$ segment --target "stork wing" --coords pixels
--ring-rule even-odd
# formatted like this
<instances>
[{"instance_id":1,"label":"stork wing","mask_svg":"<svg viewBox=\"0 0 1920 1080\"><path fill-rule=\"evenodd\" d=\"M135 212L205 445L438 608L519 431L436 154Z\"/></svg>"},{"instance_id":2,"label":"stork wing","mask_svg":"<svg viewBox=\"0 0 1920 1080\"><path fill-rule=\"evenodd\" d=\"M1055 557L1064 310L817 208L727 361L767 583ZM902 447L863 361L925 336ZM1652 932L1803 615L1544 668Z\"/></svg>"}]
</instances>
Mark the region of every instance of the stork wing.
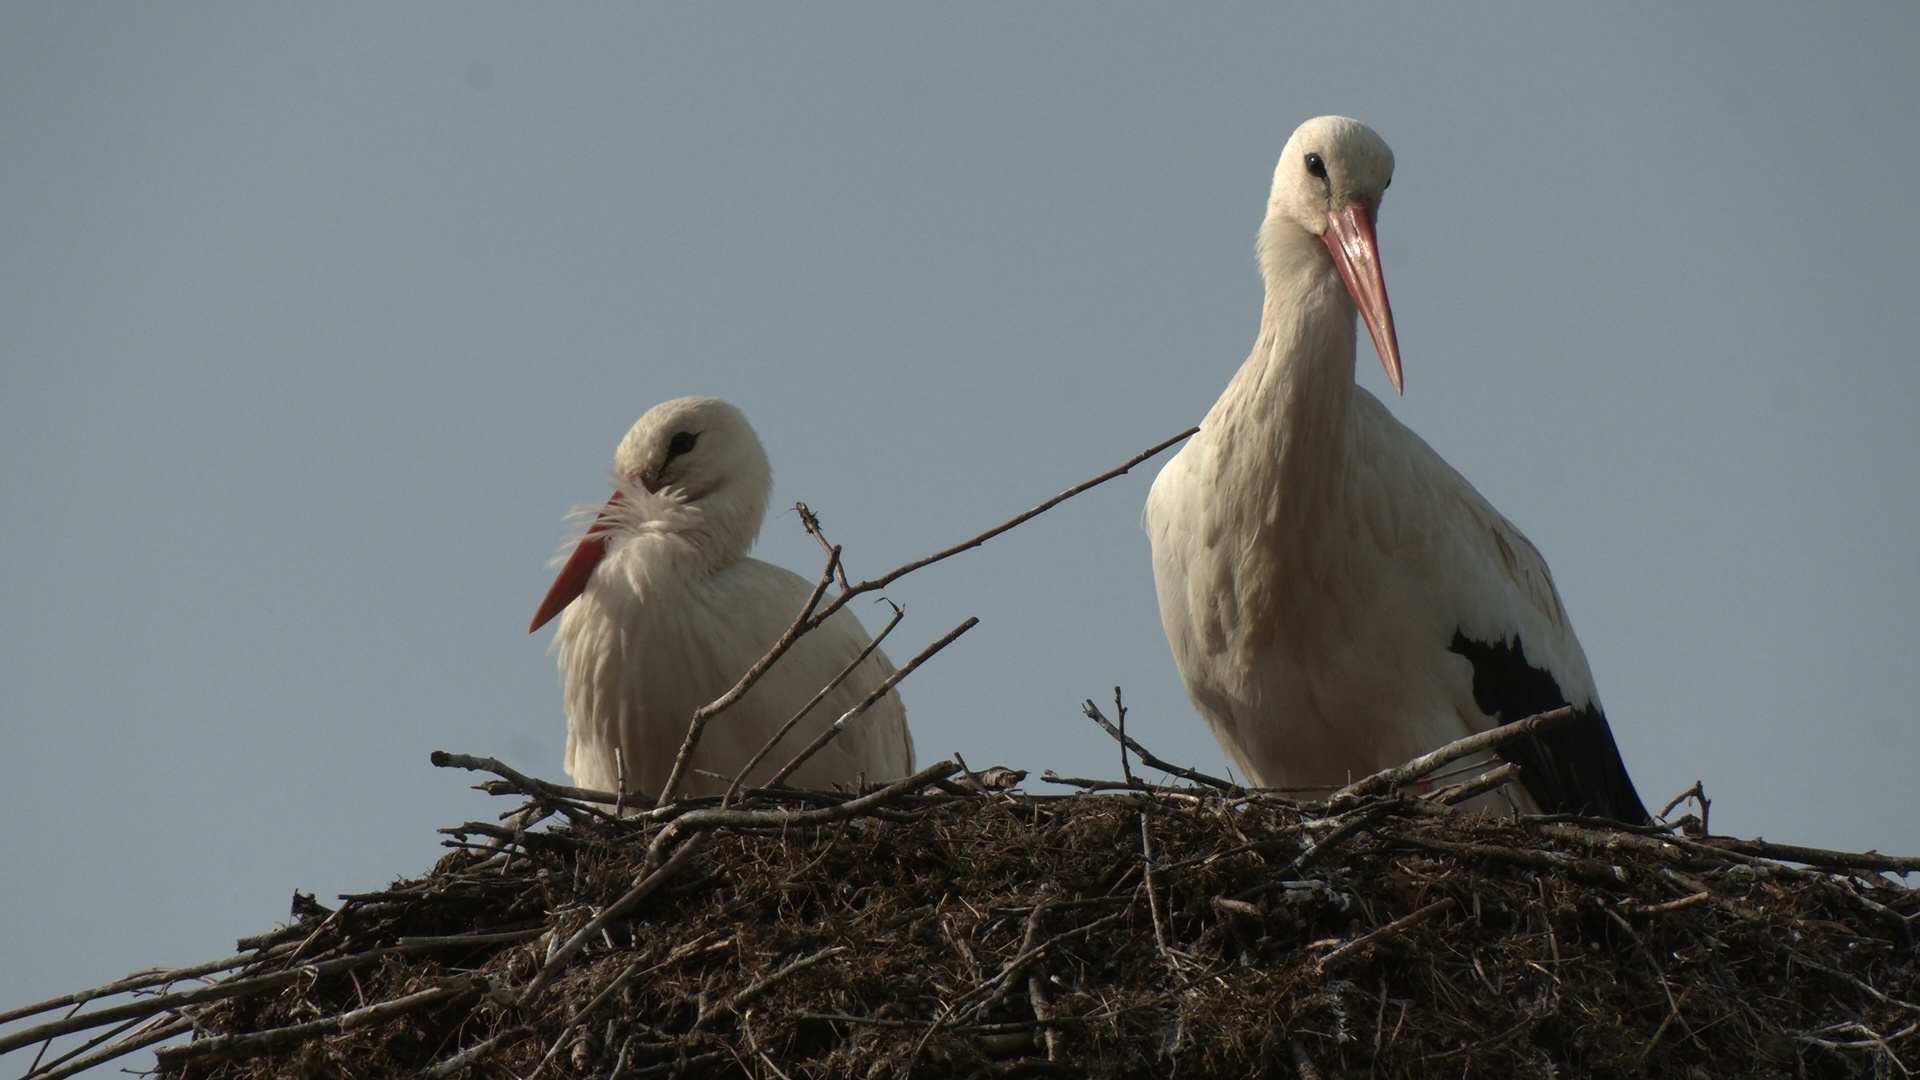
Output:
<instances>
[{"instance_id":1,"label":"stork wing","mask_svg":"<svg viewBox=\"0 0 1920 1080\"><path fill-rule=\"evenodd\" d=\"M1471 668L1471 700L1492 724L1506 724L1568 704L1579 710L1576 718L1547 732L1505 745L1499 753L1522 767L1522 784L1543 812L1594 814L1636 824L1649 819L1628 775L1596 693L1588 665L1542 556L1524 535L1419 437L1401 425L1366 391L1356 391L1365 400L1356 411L1361 423L1393 426L1405 436L1378 440L1379 444L1406 448L1402 461L1380 464L1382 488L1423 504L1409 535L1431 570L1427 590L1438 620L1428 629L1436 645L1464 659Z\"/></svg>"}]
</instances>

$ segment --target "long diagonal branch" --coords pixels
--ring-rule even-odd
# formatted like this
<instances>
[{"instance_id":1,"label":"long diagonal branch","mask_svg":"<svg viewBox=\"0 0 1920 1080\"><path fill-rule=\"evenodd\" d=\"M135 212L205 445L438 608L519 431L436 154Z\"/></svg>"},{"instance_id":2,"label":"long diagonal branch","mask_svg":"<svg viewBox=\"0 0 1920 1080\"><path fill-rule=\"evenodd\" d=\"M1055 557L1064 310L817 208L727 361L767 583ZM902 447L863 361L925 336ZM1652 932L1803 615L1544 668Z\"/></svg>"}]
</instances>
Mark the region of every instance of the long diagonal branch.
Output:
<instances>
[{"instance_id":1,"label":"long diagonal branch","mask_svg":"<svg viewBox=\"0 0 1920 1080\"><path fill-rule=\"evenodd\" d=\"M967 540L902 565L875 578L843 588L835 598L821 607L820 602L840 566L840 547L831 547L827 564L811 596L789 628L726 694L696 711L657 800L660 805L671 802L690 767L690 763L706 724L741 698L775 662L789 650L801 636L823 624L856 596L879 590L913 572L979 546L1078 495L1126 473L1143 462L1199 432L1196 425L1135 455L1120 465L1072 487L1014 517Z\"/></svg>"}]
</instances>

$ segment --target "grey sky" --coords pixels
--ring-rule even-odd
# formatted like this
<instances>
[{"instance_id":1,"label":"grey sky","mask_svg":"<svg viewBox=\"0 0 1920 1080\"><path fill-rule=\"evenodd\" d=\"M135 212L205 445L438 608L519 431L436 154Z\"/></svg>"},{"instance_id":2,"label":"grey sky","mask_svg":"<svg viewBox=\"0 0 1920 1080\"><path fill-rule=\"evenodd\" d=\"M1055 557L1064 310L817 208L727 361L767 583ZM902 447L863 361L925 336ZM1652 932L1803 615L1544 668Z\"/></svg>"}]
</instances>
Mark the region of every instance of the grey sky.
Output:
<instances>
[{"instance_id":1,"label":"grey sky","mask_svg":"<svg viewBox=\"0 0 1920 1080\"><path fill-rule=\"evenodd\" d=\"M1377 128L1399 161L1378 229L1408 380L1393 408L1531 536L1553 566L1637 785L1654 806L1703 778L1719 830L1807 843L1920 851L1914 644L1920 626L1919 221L1920 12L1911 6L1577 14L1515 5L1434 22L1412 9L1070 7L906 10L4 5L0 17L0 809L0 1008L151 966L212 958L285 917L291 891L361 891L432 864L438 828L500 809L425 759L435 747L490 754L557 778L564 728L548 638L524 634L572 504L603 500L614 443L649 405L690 392L723 395L747 411L774 457L777 506L810 502L861 575L976 532L1198 420L1250 348L1259 310L1252 247L1275 157L1301 119L1341 111ZM1186 702L1158 626L1140 509L1156 463L891 592L910 612L889 651L902 659L970 613L983 624L902 688L922 756L1110 775L1118 764L1076 703L1125 685L1139 734L1162 755L1219 770L1225 760ZM769 518L758 554L812 575L819 555L790 512ZM1387 392L1367 351L1361 380Z\"/></svg>"}]
</instances>

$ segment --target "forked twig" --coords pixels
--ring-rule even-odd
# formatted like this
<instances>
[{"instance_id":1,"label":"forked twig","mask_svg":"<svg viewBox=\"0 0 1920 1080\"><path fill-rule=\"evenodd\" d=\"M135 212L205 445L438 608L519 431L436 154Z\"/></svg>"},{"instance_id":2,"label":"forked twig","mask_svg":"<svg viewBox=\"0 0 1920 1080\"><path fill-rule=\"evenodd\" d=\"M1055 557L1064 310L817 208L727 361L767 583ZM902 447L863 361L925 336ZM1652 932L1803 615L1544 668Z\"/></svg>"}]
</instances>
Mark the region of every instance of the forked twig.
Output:
<instances>
[{"instance_id":1,"label":"forked twig","mask_svg":"<svg viewBox=\"0 0 1920 1080\"><path fill-rule=\"evenodd\" d=\"M1227 780L1222 779L1168 762L1155 756L1136 740L1128 736L1105 717L1091 699L1083 701L1082 712L1098 724L1110 735L1138 755L1144 765L1232 795L1244 794L1245 789Z\"/></svg>"},{"instance_id":2,"label":"forked twig","mask_svg":"<svg viewBox=\"0 0 1920 1080\"><path fill-rule=\"evenodd\" d=\"M904 608L887 600L894 613L887 623L852 660L771 736L746 764L740 768L722 799L722 805L728 805L738 797L745 779L766 757L813 709L865 662L897 626L904 616ZM803 510L805 504L798 504Z\"/></svg>"},{"instance_id":3,"label":"forked twig","mask_svg":"<svg viewBox=\"0 0 1920 1080\"><path fill-rule=\"evenodd\" d=\"M840 548L831 549L826 566L799 614L773 646L741 676L734 686L719 698L696 710L689 722L688 730L657 800L661 804L671 802L690 765L691 759L706 724L741 698L800 637L818 625L843 603L848 594L843 592L836 604L816 616L815 612L839 565Z\"/></svg>"},{"instance_id":4,"label":"forked twig","mask_svg":"<svg viewBox=\"0 0 1920 1080\"><path fill-rule=\"evenodd\" d=\"M979 623L977 617L970 617L946 635L928 646L906 664L873 689L861 702L838 718L782 767L767 783L768 788L779 786L818 751L843 731L923 663Z\"/></svg>"}]
</instances>

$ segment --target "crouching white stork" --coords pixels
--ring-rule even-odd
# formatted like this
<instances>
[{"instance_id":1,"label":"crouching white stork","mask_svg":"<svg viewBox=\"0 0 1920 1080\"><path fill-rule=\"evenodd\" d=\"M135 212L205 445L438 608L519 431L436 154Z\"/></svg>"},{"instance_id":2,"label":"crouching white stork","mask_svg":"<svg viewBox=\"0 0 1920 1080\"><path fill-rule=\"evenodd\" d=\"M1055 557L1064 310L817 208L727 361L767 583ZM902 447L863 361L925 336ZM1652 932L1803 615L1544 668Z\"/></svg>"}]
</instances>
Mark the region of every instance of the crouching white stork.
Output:
<instances>
[{"instance_id":1,"label":"crouching white stork","mask_svg":"<svg viewBox=\"0 0 1920 1080\"><path fill-rule=\"evenodd\" d=\"M1378 258L1373 221L1394 167L1390 150L1370 128L1348 118L1323 117L1300 126L1282 152L1256 248L1267 292L1255 347L1193 438L1156 478L1145 510L1163 626L1189 694L1223 745L1255 784L1277 787L1337 786L1477 731L1570 703L1579 713L1573 721L1499 750L1520 765L1528 810L1594 814L1637 824L1648 817L1621 760L1584 658L1543 559L1526 538L1434 451L1355 381L1356 313L1364 319L1392 384L1403 385L1395 331Z\"/></svg>"},{"instance_id":2,"label":"crouching white stork","mask_svg":"<svg viewBox=\"0 0 1920 1080\"><path fill-rule=\"evenodd\" d=\"M758 437L740 410L715 398L689 397L658 404L637 422L616 450L616 491L575 549L534 617L530 633L564 610L556 641L569 729L564 767L580 786L614 791L624 773L627 790L659 794L695 711L724 694L782 635L804 606L813 586L784 568L747 557L765 515L772 484L770 465ZM870 639L853 614L843 609L798 641L740 700L706 726L680 794L718 794L763 745L868 645ZM892 690L792 775L790 784L814 789L902 777L913 769L913 750L901 701ZM747 783L769 777L829 724L856 705L895 670L877 649L755 768Z\"/></svg>"}]
</instances>

